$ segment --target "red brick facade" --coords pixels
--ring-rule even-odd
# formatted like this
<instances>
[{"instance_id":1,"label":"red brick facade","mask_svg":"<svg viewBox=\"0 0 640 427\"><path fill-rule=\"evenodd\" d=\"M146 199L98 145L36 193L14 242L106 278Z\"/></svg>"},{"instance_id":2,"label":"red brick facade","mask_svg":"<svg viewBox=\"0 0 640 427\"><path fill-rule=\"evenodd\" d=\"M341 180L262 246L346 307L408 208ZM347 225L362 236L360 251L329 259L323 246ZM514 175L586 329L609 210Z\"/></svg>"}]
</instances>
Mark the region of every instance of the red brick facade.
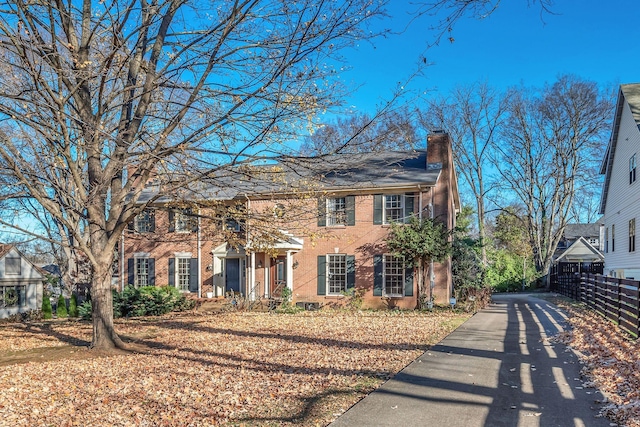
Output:
<instances>
[{"instance_id":1,"label":"red brick facade","mask_svg":"<svg viewBox=\"0 0 640 427\"><path fill-rule=\"evenodd\" d=\"M305 197L292 204L289 199L260 196L247 198L246 205L250 217L252 212L273 213L277 226L271 224L282 233L268 249L259 249L256 237L261 232L249 219L238 233L247 244L237 249L225 243L220 234L215 233L216 228L206 224L214 215L202 207L199 213L199 227L179 232L171 229L168 211L156 208L151 231L145 233L129 232L123 236L119 286L140 280L141 274L150 284L178 286L204 297L217 297L233 290L253 299L266 298L286 287L290 288L294 302L314 302L323 305L341 305L347 300L341 291L354 287L364 291L364 306L373 308L394 307L414 309L418 302L418 284L410 269L405 269L386 256L385 239L390 229L385 220L387 215L432 215L443 220L449 228L455 226L455 214L459 206L456 178L449 139L446 134L436 134L429 137L424 170L442 168L434 181L387 184L365 189L341 188L332 190L319 197ZM435 303L448 303L452 289L449 261L435 266ZM340 213L337 225L330 225L336 212ZM299 210L307 211L307 215L299 214Z\"/></svg>"}]
</instances>

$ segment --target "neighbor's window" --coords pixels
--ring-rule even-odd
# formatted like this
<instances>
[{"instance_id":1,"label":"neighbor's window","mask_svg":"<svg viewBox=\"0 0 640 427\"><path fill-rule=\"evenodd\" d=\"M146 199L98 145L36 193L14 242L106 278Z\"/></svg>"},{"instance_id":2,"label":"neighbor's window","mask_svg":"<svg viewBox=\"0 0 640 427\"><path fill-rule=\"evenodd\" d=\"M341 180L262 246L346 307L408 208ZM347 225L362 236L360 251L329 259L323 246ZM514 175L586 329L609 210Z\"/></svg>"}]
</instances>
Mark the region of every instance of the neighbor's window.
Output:
<instances>
[{"instance_id":1,"label":"neighbor's window","mask_svg":"<svg viewBox=\"0 0 640 427\"><path fill-rule=\"evenodd\" d=\"M183 291L189 291L190 265L190 258L176 258L177 265L176 272L176 287Z\"/></svg>"},{"instance_id":2,"label":"neighbor's window","mask_svg":"<svg viewBox=\"0 0 640 427\"><path fill-rule=\"evenodd\" d=\"M26 286L2 286L0 289L0 307L4 308L24 306L26 305Z\"/></svg>"},{"instance_id":3,"label":"neighbor's window","mask_svg":"<svg viewBox=\"0 0 640 427\"><path fill-rule=\"evenodd\" d=\"M629 183L632 184L636 179L636 154L633 154L629 160Z\"/></svg>"},{"instance_id":4,"label":"neighbor's window","mask_svg":"<svg viewBox=\"0 0 640 427\"><path fill-rule=\"evenodd\" d=\"M404 259L401 257L390 255L384 255L383 258L384 296L403 296L405 279L404 274L405 272Z\"/></svg>"},{"instance_id":5,"label":"neighbor's window","mask_svg":"<svg viewBox=\"0 0 640 427\"><path fill-rule=\"evenodd\" d=\"M614 252L615 250L615 225L612 225L611 228L611 251Z\"/></svg>"},{"instance_id":6,"label":"neighbor's window","mask_svg":"<svg viewBox=\"0 0 640 427\"><path fill-rule=\"evenodd\" d=\"M327 257L327 272L328 294L339 294L347 289L347 272L346 255L342 254L329 254Z\"/></svg>"},{"instance_id":7,"label":"neighbor's window","mask_svg":"<svg viewBox=\"0 0 640 427\"><path fill-rule=\"evenodd\" d=\"M326 200L327 206L327 225L331 226L340 225L346 225L347 221L346 206L346 197L340 197L338 198L330 198Z\"/></svg>"},{"instance_id":8,"label":"neighbor's window","mask_svg":"<svg viewBox=\"0 0 640 427\"><path fill-rule=\"evenodd\" d=\"M20 275L21 273L21 258L19 257L12 257L8 256L6 257L5 258L5 274L10 275Z\"/></svg>"},{"instance_id":9,"label":"neighbor's window","mask_svg":"<svg viewBox=\"0 0 640 427\"><path fill-rule=\"evenodd\" d=\"M634 252L635 250L635 218L629 221L629 252Z\"/></svg>"},{"instance_id":10,"label":"neighbor's window","mask_svg":"<svg viewBox=\"0 0 640 427\"><path fill-rule=\"evenodd\" d=\"M135 287L148 286L149 284L149 258L135 258L135 268L134 285Z\"/></svg>"},{"instance_id":11,"label":"neighbor's window","mask_svg":"<svg viewBox=\"0 0 640 427\"><path fill-rule=\"evenodd\" d=\"M609 243L609 229L607 226L605 229L605 249L604 247L605 253L608 253Z\"/></svg>"}]
</instances>

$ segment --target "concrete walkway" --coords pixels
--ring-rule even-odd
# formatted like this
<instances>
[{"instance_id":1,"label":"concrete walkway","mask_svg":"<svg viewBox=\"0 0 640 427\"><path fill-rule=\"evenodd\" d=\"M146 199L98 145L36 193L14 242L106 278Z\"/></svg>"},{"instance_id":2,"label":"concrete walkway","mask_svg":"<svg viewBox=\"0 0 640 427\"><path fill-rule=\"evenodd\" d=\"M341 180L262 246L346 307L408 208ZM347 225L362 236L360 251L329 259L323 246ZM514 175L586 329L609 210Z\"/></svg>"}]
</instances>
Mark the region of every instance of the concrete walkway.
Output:
<instances>
[{"instance_id":1,"label":"concrete walkway","mask_svg":"<svg viewBox=\"0 0 640 427\"><path fill-rule=\"evenodd\" d=\"M334 427L351 426L421 426L472 427L476 426L535 427L608 427L614 424L598 415L598 403L603 397L598 391L583 387L578 359L571 350L560 344L549 343L546 337L554 335L565 326L565 314L552 304L527 294L494 295L492 306L475 315L442 341L417 359L392 379L351 408L330 425Z\"/></svg>"}]
</instances>

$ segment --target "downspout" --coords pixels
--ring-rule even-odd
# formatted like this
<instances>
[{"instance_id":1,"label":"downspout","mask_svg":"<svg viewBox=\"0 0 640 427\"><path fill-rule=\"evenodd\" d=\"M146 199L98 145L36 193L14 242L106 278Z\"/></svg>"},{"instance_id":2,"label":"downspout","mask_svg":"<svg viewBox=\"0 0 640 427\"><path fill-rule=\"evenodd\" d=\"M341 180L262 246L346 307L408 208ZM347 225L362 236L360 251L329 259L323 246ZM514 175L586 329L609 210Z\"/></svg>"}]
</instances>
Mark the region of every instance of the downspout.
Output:
<instances>
[{"instance_id":1,"label":"downspout","mask_svg":"<svg viewBox=\"0 0 640 427\"><path fill-rule=\"evenodd\" d=\"M430 297L428 303L428 308L431 309L433 308L433 293L435 285L434 263L431 259L430 266ZM430 187L430 199L431 197L430 206L430 217L433 221L434 217L434 212L435 208L434 203L434 197L433 193L434 187Z\"/></svg>"}]
</instances>

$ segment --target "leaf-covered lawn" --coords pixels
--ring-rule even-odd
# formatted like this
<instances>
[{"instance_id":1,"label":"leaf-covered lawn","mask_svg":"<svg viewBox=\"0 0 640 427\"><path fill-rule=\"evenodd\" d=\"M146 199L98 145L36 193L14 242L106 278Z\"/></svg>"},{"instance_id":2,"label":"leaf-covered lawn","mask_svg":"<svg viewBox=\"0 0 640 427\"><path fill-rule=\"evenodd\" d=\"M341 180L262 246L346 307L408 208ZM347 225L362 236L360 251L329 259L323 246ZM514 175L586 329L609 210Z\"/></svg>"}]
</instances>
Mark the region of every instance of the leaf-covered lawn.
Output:
<instances>
[{"instance_id":1,"label":"leaf-covered lawn","mask_svg":"<svg viewBox=\"0 0 640 427\"><path fill-rule=\"evenodd\" d=\"M572 304L561 301L553 301L569 313L569 321L573 328L559 336L561 340L579 352L584 366L583 373L586 377L591 379L591 385L598 388L607 398L603 412L608 418L617 422L620 426L633 427L640 427L640 345L638 341L631 340L627 334L615 325L593 311L589 310L578 304Z\"/></svg>"},{"instance_id":2,"label":"leaf-covered lawn","mask_svg":"<svg viewBox=\"0 0 640 427\"><path fill-rule=\"evenodd\" d=\"M0 325L0 424L16 426L132 426L287 425L322 426L327 424L462 323L469 316L445 311L427 314L398 312L358 313L322 311L292 315L260 313L229 313L213 315L185 315L148 319L116 321L118 330L141 351L99 357L85 348L91 337L91 324L80 322L55 322L40 324Z\"/></svg>"}]
</instances>

